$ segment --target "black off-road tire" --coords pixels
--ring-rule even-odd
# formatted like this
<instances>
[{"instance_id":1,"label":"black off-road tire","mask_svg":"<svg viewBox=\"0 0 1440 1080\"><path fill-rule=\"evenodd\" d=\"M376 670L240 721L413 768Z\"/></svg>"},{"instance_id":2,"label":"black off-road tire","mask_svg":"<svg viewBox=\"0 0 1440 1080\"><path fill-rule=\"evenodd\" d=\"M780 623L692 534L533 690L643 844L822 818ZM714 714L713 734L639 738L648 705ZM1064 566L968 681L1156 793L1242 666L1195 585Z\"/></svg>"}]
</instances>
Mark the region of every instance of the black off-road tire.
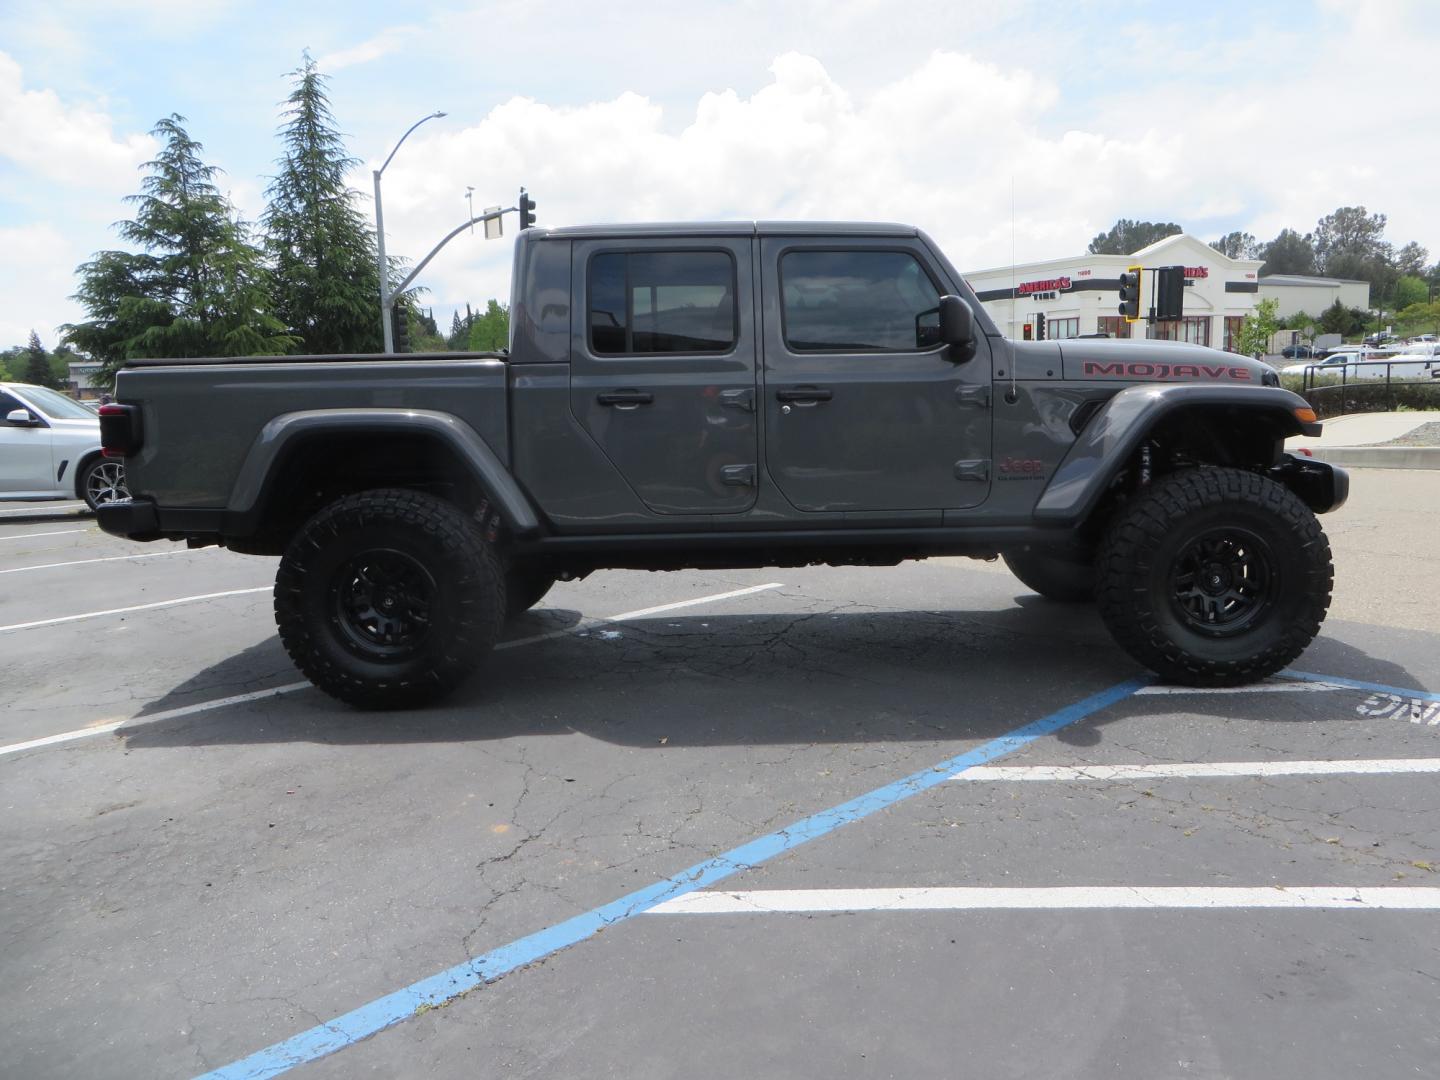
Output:
<instances>
[{"instance_id":1,"label":"black off-road tire","mask_svg":"<svg viewBox=\"0 0 1440 1080\"><path fill-rule=\"evenodd\" d=\"M550 590L558 580L552 575L532 570L513 568L506 574L506 619L513 619L535 606Z\"/></svg>"},{"instance_id":2,"label":"black off-road tire","mask_svg":"<svg viewBox=\"0 0 1440 1080\"><path fill-rule=\"evenodd\" d=\"M275 614L281 640L296 666L319 688L342 701L363 708L402 708L434 702L450 692L483 662L498 638L506 605L504 573L495 551L475 521L450 503L423 493L401 489L379 489L346 496L323 508L302 527L281 560L274 591Z\"/></svg>"},{"instance_id":3,"label":"black off-road tire","mask_svg":"<svg viewBox=\"0 0 1440 1080\"><path fill-rule=\"evenodd\" d=\"M1044 598L1058 602L1071 603L1090 602L1095 599L1096 577L1094 563L1052 552L1038 551L1006 551L1002 556L1008 568L1023 584Z\"/></svg>"},{"instance_id":4,"label":"black off-road tire","mask_svg":"<svg viewBox=\"0 0 1440 1080\"><path fill-rule=\"evenodd\" d=\"M1329 544L1314 514L1294 493L1271 479L1235 468L1188 469L1159 481L1118 513L1100 546L1097 563L1097 598L1101 615L1118 643L1133 657L1168 680L1192 686L1232 686L1257 681L1282 669L1301 654L1318 632L1330 602L1334 576Z\"/></svg>"}]
</instances>

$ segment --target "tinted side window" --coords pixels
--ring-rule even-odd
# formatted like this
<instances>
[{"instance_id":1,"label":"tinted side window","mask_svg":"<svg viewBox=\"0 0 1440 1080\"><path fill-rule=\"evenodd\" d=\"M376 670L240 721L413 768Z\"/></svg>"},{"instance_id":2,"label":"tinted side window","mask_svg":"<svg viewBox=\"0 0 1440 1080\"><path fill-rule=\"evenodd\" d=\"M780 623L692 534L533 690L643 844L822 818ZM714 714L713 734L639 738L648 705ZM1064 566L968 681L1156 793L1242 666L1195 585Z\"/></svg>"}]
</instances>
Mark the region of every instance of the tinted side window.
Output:
<instances>
[{"instance_id":1,"label":"tinted side window","mask_svg":"<svg viewBox=\"0 0 1440 1080\"><path fill-rule=\"evenodd\" d=\"M910 253L882 251L798 251L785 254L780 261L786 346L797 351L912 351L939 345L939 293L919 262Z\"/></svg>"},{"instance_id":2,"label":"tinted side window","mask_svg":"<svg viewBox=\"0 0 1440 1080\"><path fill-rule=\"evenodd\" d=\"M735 265L726 252L634 252L598 254L590 260L588 285L590 341L592 352L603 355L665 353L726 352L736 341Z\"/></svg>"},{"instance_id":3,"label":"tinted side window","mask_svg":"<svg viewBox=\"0 0 1440 1080\"><path fill-rule=\"evenodd\" d=\"M0 422L4 422L4 417L14 410L25 408L18 400L7 393L0 391Z\"/></svg>"}]
</instances>

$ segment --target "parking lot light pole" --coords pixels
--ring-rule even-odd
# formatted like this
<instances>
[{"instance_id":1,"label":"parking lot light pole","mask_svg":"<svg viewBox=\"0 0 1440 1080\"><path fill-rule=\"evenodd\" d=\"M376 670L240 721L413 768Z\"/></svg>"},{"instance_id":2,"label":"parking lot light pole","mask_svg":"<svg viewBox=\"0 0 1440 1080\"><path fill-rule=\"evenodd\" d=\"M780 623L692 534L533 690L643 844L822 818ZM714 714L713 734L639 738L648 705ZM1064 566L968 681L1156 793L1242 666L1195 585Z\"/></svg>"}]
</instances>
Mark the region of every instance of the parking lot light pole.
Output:
<instances>
[{"instance_id":1,"label":"parking lot light pole","mask_svg":"<svg viewBox=\"0 0 1440 1080\"><path fill-rule=\"evenodd\" d=\"M391 316L393 297L388 285L388 268L385 245L381 191L381 176L405 140L414 130L430 119L441 118L447 115L444 111L436 111L420 119L403 134L378 170L373 170L373 178L377 240L377 252L384 352L389 354L394 352L393 330Z\"/></svg>"}]
</instances>

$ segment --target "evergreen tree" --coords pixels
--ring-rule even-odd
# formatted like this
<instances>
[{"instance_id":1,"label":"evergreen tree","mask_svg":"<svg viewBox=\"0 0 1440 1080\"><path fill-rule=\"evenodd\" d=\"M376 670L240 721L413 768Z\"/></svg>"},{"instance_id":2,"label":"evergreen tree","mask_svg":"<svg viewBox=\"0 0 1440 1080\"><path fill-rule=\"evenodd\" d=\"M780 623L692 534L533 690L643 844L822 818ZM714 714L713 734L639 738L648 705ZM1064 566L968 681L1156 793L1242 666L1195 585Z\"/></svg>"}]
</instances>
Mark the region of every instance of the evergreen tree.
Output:
<instances>
[{"instance_id":1,"label":"evergreen tree","mask_svg":"<svg viewBox=\"0 0 1440 1080\"><path fill-rule=\"evenodd\" d=\"M1302 234L1290 229L1282 229L1273 241L1261 246L1256 256L1266 260L1260 271L1260 276L1277 275L1314 275L1316 268L1316 259L1312 234Z\"/></svg>"},{"instance_id":2,"label":"evergreen tree","mask_svg":"<svg viewBox=\"0 0 1440 1080\"><path fill-rule=\"evenodd\" d=\"M295 86L286 101L280 136L286 151L266 192L269 204L264 216L266 249L276 276L276 314L298 340L300 350L309 353L378 352L383 348L375 235L355 204L359 195L345 183L345 173L359 162L348 156L332 116L322 74L306 52L302 66L291 73Z\"/></svg>"},{"instance_id":3,"label":"evergreen tree","mask_svg":"<svg viewBox=\"0 0 1440 1080\"><path fill-rule=\"evenodd\" d=\"M25 352L26 361L24 379L26 383L60 389L51 368L49 357L42 345L36 332L32 329Z\"/></svg>"},{"instance_id":4,"label":"evergreen tree","mask_svg":"<svg viewBox=\"0 0 1440 1080\"><path fill-rule=\"evenodd\" d=\"M182 126L185 118L176 114L159 121L151 133L164 143L158 157L141 168L148 170L139 194L126 198L138 208L134 219L117 224L120 236L143 252L104 251L77 269L82 280L74 297L91 315L87 322L62 327L64 340L92 354L102 364L101 382L109 382L126 359L140 357L244 356L286 351L293 341L271 313L270 282L258 250L248 240L246 227L212 182L219 169L200 160L202 145L190 138Z\"/></svg>"}]
</instances>

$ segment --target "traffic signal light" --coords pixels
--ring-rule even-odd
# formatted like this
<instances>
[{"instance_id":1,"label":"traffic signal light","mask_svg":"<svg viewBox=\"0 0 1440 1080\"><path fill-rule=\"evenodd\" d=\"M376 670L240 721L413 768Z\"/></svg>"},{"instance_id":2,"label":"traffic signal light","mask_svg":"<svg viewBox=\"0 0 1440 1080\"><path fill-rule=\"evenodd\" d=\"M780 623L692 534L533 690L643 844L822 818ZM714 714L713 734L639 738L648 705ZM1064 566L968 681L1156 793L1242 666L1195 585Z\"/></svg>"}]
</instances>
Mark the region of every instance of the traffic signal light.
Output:
<instances>
[{"instance_id":1,"label":"traffic signal light","mask_svg":"<svg viewBox=\"0 0 1440 1080\"><path fill-rule=\"evenodd\" d=\"M1129 323L1140 321L1141 301L1141 286L1143 266L1130 266L1120 277L1119 293L1120 297L1119 312Z\"/></svg>"},{"instance_id":2,"label":"traffic signal light","mask_svg":"<svg viewBox=\"0 0 1440 1080\"><path fill-rule=\"evenodd\" d=\"M527 193L523 187L520 192L518 207L520 217L519 226L522 230L534 226L536 222L535 211L536 203Z\"/></svg>"},{"instance_id":3,"label":"traffic signal light","mask_svg":"<svg viewBox=\"0 0 1440 1080\"><path fill-rule=\"evenodd\" d=\"M1182 318L1185 287L1184 266L1168 266L1159 268L1156 272L1155 289L1155 297L1156 319L1161 320L1170 320Z\"/></svg>"},{"instance_id":4,"label":"traffic signal light","mask_svg":"<svg viewBox=\"0 0 1440 1080\"><path fill-rule=\"evenodd\" d=\"M1046 316L1042 313L1037 313L1034 317L1035 335L1035 341L1046 340Z\"/></svg>"},{"instance_id":5,"label":"traffic signal light","mask_svg":"<svg viewBox=\"0 0 1440 1080\"><path fill-rule=\"evenodd\" d=\"M398 305L391 310L392 324L392 337L395 353L409 353L411 349L408 328L408 320L405 309Z\"/></svg>"},{"instance_id":6,"label":"traffic signal light","mask_svg":"<svg viewBox=\"0 0 1440 1080\"><path fill-rule=\"evenodd\" d=\"M1033 340L1033 331L1032 324L1027 322L1028 323L1023 324L1023 340L1028 341Z\"/></svg>"}]
</instances>

